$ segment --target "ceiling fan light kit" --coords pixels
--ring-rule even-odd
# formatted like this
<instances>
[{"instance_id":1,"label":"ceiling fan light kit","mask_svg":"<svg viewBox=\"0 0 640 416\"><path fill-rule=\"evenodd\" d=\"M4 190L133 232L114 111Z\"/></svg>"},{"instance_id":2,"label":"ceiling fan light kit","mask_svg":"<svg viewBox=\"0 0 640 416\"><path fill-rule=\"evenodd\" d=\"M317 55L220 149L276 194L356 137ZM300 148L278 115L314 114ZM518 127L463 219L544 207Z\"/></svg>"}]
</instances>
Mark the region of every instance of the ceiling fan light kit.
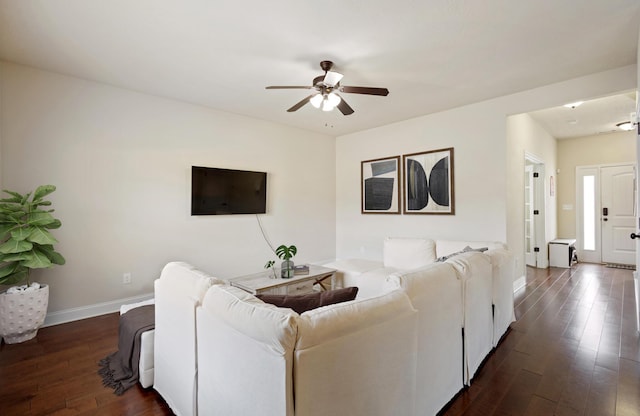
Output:
<instances>
[{"instance_id":1,"label":"ceiling fan light kit","mask_svg":"<svg viewBox=\"0 0 640 416\"><path fill-rule=\"evenodd\" d=\"M341 102L341 98L335 93L332 92L328 94L322 94L318 93L309 99L310 103L316 108L320 108L324 111L331 111Z\"/></svg>"},{"instance_id":2,"label":"ceiling fan light kit","mask_svg":"<svg viewBox=\"0 0 640 416\"><path fill-rule=\"evenodd\" d=\"M316 108L326 111L331 111L337 107L341 111L343 115L349 115L354 113L354 111L337 92L370 95L386 96L390 93L387 88L347 86L341 86L340 81L344 78L342 74L332 71L333 62L329 61L322 61L319 66L326 73L313 79L312 86L269 86L265 89L310 89L316 91L300 101L286 111L291 112L296 111L309 102Z\"/></svg>"}]
</instances>

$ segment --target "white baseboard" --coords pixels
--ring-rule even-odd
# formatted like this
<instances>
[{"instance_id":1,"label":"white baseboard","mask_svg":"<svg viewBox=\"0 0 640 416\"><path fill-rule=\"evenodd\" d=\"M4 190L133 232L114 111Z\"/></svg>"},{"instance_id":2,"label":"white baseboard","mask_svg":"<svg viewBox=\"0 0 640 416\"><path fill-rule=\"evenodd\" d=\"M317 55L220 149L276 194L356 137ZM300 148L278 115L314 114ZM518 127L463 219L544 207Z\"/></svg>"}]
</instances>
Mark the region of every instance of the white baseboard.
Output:
<instances>
[{"instance_id":1,"label":"white baseboard","mask_svg":"<svg viewBox=\"0 0 640 416\"><path fill-rule=\"evenodd\" d=\"M520 289L526 286L526 278L525 276L521 276L521 277L514 281L513 285L513 289L514 293L518 291Z\"/></svg>"},{"instance_id":2,"label":"white baseboard","mask_svg":"<svg viewBox=\"0 0 640 416\"><path fill-rule=\"evenodd\" d=\"M91 305L52 312L46 315L43 327L51 326L74 321L111 313L119 312L121 305L134 303L150 299L154 297L153 293L142 295Z\"/></svg>"}]
</instances>

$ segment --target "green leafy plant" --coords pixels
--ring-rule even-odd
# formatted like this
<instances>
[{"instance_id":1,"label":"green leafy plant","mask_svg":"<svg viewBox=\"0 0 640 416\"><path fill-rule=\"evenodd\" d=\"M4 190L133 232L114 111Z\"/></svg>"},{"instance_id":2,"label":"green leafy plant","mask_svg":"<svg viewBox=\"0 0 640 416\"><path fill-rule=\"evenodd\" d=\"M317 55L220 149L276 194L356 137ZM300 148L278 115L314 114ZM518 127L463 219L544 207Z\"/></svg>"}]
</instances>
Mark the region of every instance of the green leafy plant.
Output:
<instances>
[{"instance_id":1,"label":"green leafy plant","mask_svg":"<svg viewBox=\"0 0 640 416\"><path fill-rule=\"evenodd\" d=\"M274 260L270 260L265 264L264 268L267 269L271 269L271 272L274 278L277 277L274 268L275 262Z\"/></svg>"},{"instance_id":2,"label":"green leafy plant","mask_svg":"<svg viewBox=\"0 0 640 416\"><path fill-rule=\"evenodd\" d=\"M55 191L56 187L52 185L44 185L38 187L34 192L23 195L17 192L3 190L10 198L0 199L0 285L15 284L25 280L30 284L30 269L46 268L65 264L65 259L61 254L55 251L53 245L58 242L51 234L49 230L56 229L61 226L61 221L52 216L53 209L46 210L41 207L51 206L51 202L43 198Z\"/></svg>"},{"instance_id":3,"label":"green leafy plant","mask_svg":"<svg viewBox=\"0 0 640 416\"><path fill-rule=\"evenodd\" d=\"M297 253L297 247L294 245L289 246L283 245L281 245L276 248L275 252L277 256L281 259L285 261L287 261L294 257Z\"/></svg>"},{"instance_id":4,"label":"green leafy plant","mask_svg":"<svg viewBox=\"0 0 640 416\"><path fill-rule=\"evenodd\" d=\"M281 268L281 278L290 278L294 276L294 264L291 259L296 255L297 251L297 247L294 245L289 246L281 245L276 248L275 252L278 257L283 260Z\"/></svg>"}]
</instances>

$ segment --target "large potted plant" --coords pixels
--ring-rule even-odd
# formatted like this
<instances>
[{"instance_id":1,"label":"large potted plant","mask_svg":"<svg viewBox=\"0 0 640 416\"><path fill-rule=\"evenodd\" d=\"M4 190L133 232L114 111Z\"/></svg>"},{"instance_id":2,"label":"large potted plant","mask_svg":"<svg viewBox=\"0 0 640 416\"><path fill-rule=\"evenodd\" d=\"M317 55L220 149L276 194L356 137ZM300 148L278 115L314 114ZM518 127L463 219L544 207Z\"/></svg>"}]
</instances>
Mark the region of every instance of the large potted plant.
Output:
<instances>
[{"instance_id":1,"label":"large potted plant","mask_svg":"<svg viewBox=\"0 0 640 416\"><path fill-rule=\"evenodd\" d=\"M8 343L18 343L34 338L39 328L44 322L48 304L49 286L31 282L30 273L32 269L46 268L66 263L64 257L53 248L57 240L51 235L50 230L60 228L61 222L52 215L53 209L46 209L52 204L45 197L55 191L56 187L52 185L42 185L34 191L23 195L18 192L3 190L11 197L0 199L0 286L27 283L21 286L14 286L0 293L0 336Z\"/></svg>"}]
</instances>

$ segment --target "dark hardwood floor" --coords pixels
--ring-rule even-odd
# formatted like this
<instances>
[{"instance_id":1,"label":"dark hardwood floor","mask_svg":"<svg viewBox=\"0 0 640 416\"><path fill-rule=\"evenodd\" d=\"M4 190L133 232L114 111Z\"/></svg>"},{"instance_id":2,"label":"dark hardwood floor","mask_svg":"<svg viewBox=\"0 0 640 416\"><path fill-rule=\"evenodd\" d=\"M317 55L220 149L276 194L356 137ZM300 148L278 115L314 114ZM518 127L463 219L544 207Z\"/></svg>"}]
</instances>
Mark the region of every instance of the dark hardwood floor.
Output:
<instances>
[{"instance_id":1,"label":"dark hardwood floor","mask_svg":"<svg viewBox=\"0 0 640 416\"><path fill-rule=\"evenodd\" d=\"M151 389L142 389L138 384L120 396L113 395L113 390L103 387L101 378L97 373L99 361L117 349L119 314L111 314L98 317L40 329L36 338L21 344L3 345L0 349L0 415L169 415L173 414L161 398Z\"/></svg>"},{"instance_id":2,"label":"dark hardwood floor","mask_svg":"<svg viewBox=\"0 0 640 416\"><path fill-rule=\"evenodd\" d=\"M442 414L447 416L468 415L614 415L625 416L640 415L640 341L635 325L635 307L632 271L606 268L598 265L579 264L571 269L532 269L528 271L527 286L516 294L516 321L497 349L490 355L476 376L471 386L460 393ZM103 316L41 329L36 339L17 345L1 345L0 350L0 415L172 415L171 411L154 391L134 387L121 396L115 396L110 389L104 388L97 373L97 362L116 349L118 316L111 314Z\"/></svg>"},{"instance_id":3,"label":"dark hardwood floor","mask_svg":"<svg viewBox=\"0 0 640 416\"><path fill-rule=\"evenodd\" d=\"M477 374L470 387L463 391L443 414L447 416L466 415L563 415L631 416L640 415L640 346L635 317L635 298L632 271L589 264L579 264L571 269L528 269L527 287L516 293L516 322L496 350L491 354Z\"/></svg>"}]
</instances>

